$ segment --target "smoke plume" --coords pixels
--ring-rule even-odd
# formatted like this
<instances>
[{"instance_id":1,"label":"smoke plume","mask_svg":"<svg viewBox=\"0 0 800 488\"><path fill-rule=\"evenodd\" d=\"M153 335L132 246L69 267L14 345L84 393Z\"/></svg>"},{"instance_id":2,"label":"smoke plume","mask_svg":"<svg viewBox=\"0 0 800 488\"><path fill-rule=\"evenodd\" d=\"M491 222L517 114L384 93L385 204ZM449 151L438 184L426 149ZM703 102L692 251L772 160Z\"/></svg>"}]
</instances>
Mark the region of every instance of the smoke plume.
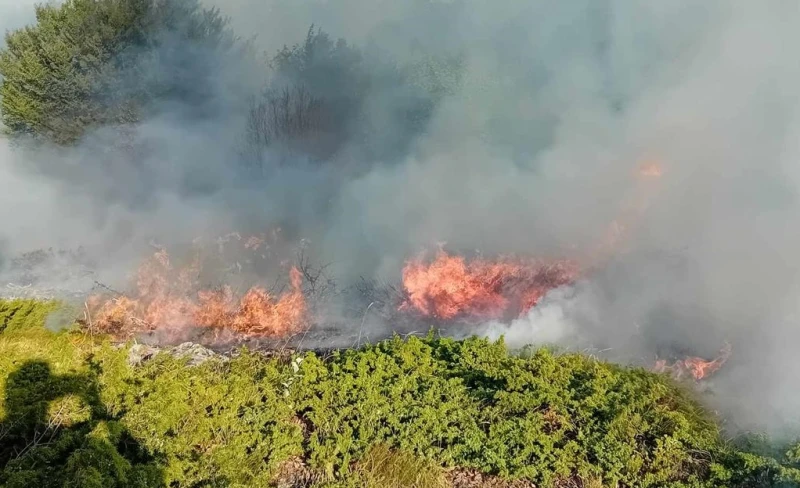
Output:
<instances>
[{"instance_id":1,"label":"smoke plume","mask_svg":"<svg viewBox=\"0 0 800 488\"><path fill-rule=\"evenodd\" d=\"M17 147L0 138L2 252L5 259L30 249L85 247L97 280L119 284L150 241L183 243L201 234L282 226L291 240L307 239L318 262L331 264L330 273L345 286L362 278L396 281L406 259L440 241L457 250L567 257L585 260L590 271L575 285L554 290L524 317L505 323L491 321L468 331L495 337L504 334L510 344L550 343L576 350L588 348L614 360L645 364L672 352L712 356L726 340L734 347L730 365L715 378L709 401L725 412L736 428L786 429L800 406L794 380L800 372L798 305L800 152L800 68L788 50L799 42L800 12L793 2L681 0L667 3L586 0L555 5L542 1L421 0L410 2L363 0L320 1L238 0L219 4L238 34L272 57L282 46L303 42L312 23L357 49L365 78L334 77L327 68L301 74L314 93L328 95L330 112L344 119L333 131L321 118L319 129L334 138L321 152L263 150L258 155L258 179L240 155L250 97L277 80L263 66L230 62L210 86L209 109L201 114L177 102L167 102L132 130L144 150L131 161L110 149L119 136L115 128L98 128L73 148ZM447 90L417 90L395 81L397 69L429 58L452 60L453 74L438 72L436 80L448 79ZM32 9L15 2L0 6L6 29L31 20ZM616 218L625 231L611 253L592 255ZM636 171L649 162L662 168L661 178L643 181ZM408 113L422 114L412 125Z\"/></svg>"}]
</instances>

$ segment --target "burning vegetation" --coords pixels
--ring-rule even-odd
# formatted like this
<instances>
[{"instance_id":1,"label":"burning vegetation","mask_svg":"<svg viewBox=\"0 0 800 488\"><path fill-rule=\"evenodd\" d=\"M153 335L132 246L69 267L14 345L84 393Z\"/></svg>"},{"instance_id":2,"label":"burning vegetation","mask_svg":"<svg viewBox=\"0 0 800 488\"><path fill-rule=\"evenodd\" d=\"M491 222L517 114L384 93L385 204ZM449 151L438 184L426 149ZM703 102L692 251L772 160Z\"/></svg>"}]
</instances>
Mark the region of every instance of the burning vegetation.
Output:
<instances>
[{"instance_id":1,"label":"burning vegetation","mask_svg":"<svg viewBox=\"0 0 800 488\"><path fill-rule=\"evenodd\" d=\"M87 301L87 324L94 329L120 337L128 337L143 333L159 332L168 340L183 337L193 330L210 330L214 338L230 333L243 337L284 337L303 330L307 323L306 301L302 291L302 275L297 267L289 266L289 289L276 291L257 285L250 286L240 293L228 283L213 287L204 287L201 278L204 269L203 248L198 246L187 264L181 266L174 263L165 249L160 249L144 262L136 272L134 290L131 294L118 293L94 295ZM220 255L225 250L224 245L234 239L246 249L257 252L264 246L265 238L261 236L243 238L238 234L231 234L217 241ZM233 266L238 269L242 267L238 262ZM267 255L259 254L265 260Z\"/></svg>"},{"instance_id":2,"label":"burning vegetation","mask_svg":"<svg viewBox=\"0 0 800 488\"><path fill-rule=\"evenodd\" d=\"M9 32L0 53L0 123L11 138L1 157L11 196L6 199L8 239L0 235L0 270L15 269L2 289L32 301L0 301L0 486L273 486L287 470L294 486L422 486L420 475L430 475L430 486L684 486L703 487L800 486L800 445L764 456L733 447L678 380L705 381L730 361L732 347L706 356L690 321L678 330L675 309L694 305L742 348L749 337L766 336L756 357L777 358L767 366L792 365L789 349L748 322L753 317L780 318L768 296L797 282L786 273L798 232L778 233L792 213L784 159L793 156L789 131L774 98L796 86L792 70L769 71L784 59L760 55L769 66L741 60L756 29L737 25L738 11L722 5L723 15L704 15L693 29L663 29L681 20L679 12L636 10L638 53L614 20L632 16L618 6L547 12L521 5L505 5L501 16L474 9L480 2L427 2L359 27L360 47L311 27L302 41L290 47L271 35L253 45L231 30L219 9L195 0L67 0L37 7L34 24ZM181 248L172 245L198 228L263 220L290 227L296 234L284 241L277 232L247 236L236 232ZM604 358L658 357L639 368L621 367L582 353L554 353L547 347L519 354L485 338L498 332L519 342L600 349ZM95 282L94 270L114 275L142 236L166 229L169 246L156 244L125 284ZM343 288L294 253L308 235L323 242L321 254L349 267ZM480 241L498 253L515 249L521 255L472 255L441 249L430 256L393 253L443 238L466 248ZM87 256L38 251L7 263L7 252L80 240L94 240ZM344 7L311 8L314 17L332 18L335 30L347 32L362 5L347 1ZM776 399L798 404L792 392L771 395L771 387L755 389L755 416L769 417ZM80 300L91 340L73 329L74 308L50 315L57 305L41 299ZM628 61L642 58L664 67L631 85ZM660 274L664 248L700 265ZM769 30L772 16L789 26L781 13L747 8L740 16ZM307 9L292 4L291 12L271 8L266 20L296 24ZM764 285L755 295L746 279L731 287L729 264L749 261L753 267L734 271ZM569 252L556 260L534 253L547 242L568 245ZM753 386L762 371L742 371L719 383ZM462 229L474 220L492 232L489 238ZM15 273L45 262L58 273ZM132 338L153 339L132 348L106 347ZM651 153L633 169L627 157L642 149ZM772 158L780 164L751 172L752 162ZM652 252L657 269L634 268ZM792 39L778 29L758 41ZM512 479L481 483L480 477L498 474ZM387 475L401 471L412 476L401 483ZM738 239L754 220L753 239ZM284 47L263 60L258 51ZM432 326L442 333L413 338ZM308 349L344 349L328 356ZM719 73L734 83L709 83ZM781 122L760 123L775 111ZM447 33L440 19L460 28ZM86 298L93 282L103 290Z\"/></svg>"},{"instance_id":3,"label":"burning vegetation","mask_svg":"<svg viewBox=\"0 0 800 488\"><path fill-rule=\"evenodd\" d=\"M314 311L319 297L313 286L303 287L306 281L314 281L306 259L291 265L287 260L279 261L280 272L288 277L288 284L269 288L260 283L238 286L226 283L215 286L204 285L203 275L225 277L208 269L209 255L203 255L203 246L197 246L190 258L183 264L176 263L164 248L160 249L139 265L130 293L108 292L91 296L86 305L86 326L121 339L153 334L166 343L194 337L207 344L227 343L252 339L288 339L330 319ZM421 255L407 262L402 271L402 286L385 285L387 298L378 306L389 310L385 318L395 330L410 325L418 331L430 326L447 327L492 320L511 321L527 314L551 290L572 284L582 275L582 270L573 260L547 260L507 256L490 259L483 257L468 258L439 249L431 260ZM727 343L718 356L710 361L694 355L670 362L659 358L651 368L654 372L667 373L677 379L703 380L722 368L732 354L731 346ZM217 246L211 256L221 260L222 269L242 269L240 262L227 263L232 244L261 260L277 260L265 236L243 237L237 233L216 240ZM377 302L371 299L370 308Z\"/></svg>"},{"instance_id":4,"label":"burning vegetation","mask_svg":"<svg viewBox=\"0 0 800 488\"><path fill-rule=\"evenodd\" d=\"M321 275L309 271L308 261L287 259L288 252L297 250L276 228L273 232L248 236L235 232L224 235L209 242L199 238L193 241L190 249L170 254L165 247L153 244L157 250L140 265L125 292L117 292L107 287L104 292L90 297L86 304L85 325L95 332L107 333L119 339L150 336L161 342L174 342L191 338L210 345L261 339L282 341L337 320L319 312L320 293L317 288ZM577 255L570 259L544 259L525 256L464 256L440 248L432 257L422 254L407 261L402 271L400 283L375 285L365 291L354 286L366 303L355 307L357 317L363 322L367 312L380 314L395 332L407 327L422 331L432 325L443 328L493 321L509 322L527 315L550 290L573 284L603 263L595 254ZM692 378L699 381L718 371L729 358L732 350L727 346L715 360L691 356L671 362L660 358L651 368L657 372L668 373L677 379ZM636 199L622 219L626 224L621 231L619 221L612 222L613 239L603 248L611 254L619 252L623 233L647 208L645 199ZM646 179L659 178L664 171L653 163L641 166L638 175ZM341 327L333 326L333 334L342 333ZM274 277L281 277L285 282L281 287Z\"/></svg>"},{"instance_id":5,"label":"burning vegetation","mask_svg":"<svg viewBox=\"0 0 800 488\"><path fill-rule=\"evenodd\" d=\"M730 344L726 343L716 358L712 360L708 360L698 357L692 356L669 363L663 359L657 360L652 370L661 373L668 373L679 380L687 377L699 381L718 371L729 359L732 352L732 348Z\"/></svg>"},{"instance_id":6,"label":"burning vegetation","mask_svg":"<svg viewBox=\"0 0 800 488\"><path fill-rule=\"evenodd\" d=\"M408 297L399 307L403 310L410 310L423 316L442 320L463 319L496 319L511 318L524 314L536 305L543 296L550 290L573 282L578 275L579 267L568 261L541 261L511 258L501 258L495 261L479 258L468 260L461 256L451 255L440 249L435 258L429 263L422 256L408 262L402 272L403 285Z\"/></svg>"}]
</instances>

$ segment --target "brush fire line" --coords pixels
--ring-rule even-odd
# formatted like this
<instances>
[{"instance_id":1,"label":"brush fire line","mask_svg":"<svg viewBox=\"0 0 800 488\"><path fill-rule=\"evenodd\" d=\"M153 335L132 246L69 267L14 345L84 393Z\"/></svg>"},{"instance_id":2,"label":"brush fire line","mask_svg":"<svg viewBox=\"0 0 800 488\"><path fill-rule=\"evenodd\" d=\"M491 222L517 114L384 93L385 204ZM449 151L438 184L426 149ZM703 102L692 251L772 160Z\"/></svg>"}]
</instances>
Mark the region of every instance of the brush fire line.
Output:
<instances>
[{"instance_id":1,"label":"brush fire line","mask_svg":"<svg viewBox=\"0 0 800 488\"><path fill-rule=\"evenodd\" d=\"M165 342L180 341L198 331L208 332L202 340L211 345L230 341L232 337L242 340L287 338L308 330L313 322L302 287L303 275L296 266L288 267L290 287L281 293L274 293L255 285L239 296L227 285L211 289L200 288L198 278L202 269L200 257L196 256L184 266L174 266L166 250L161 249L143 262L136 273L134 291L128 295L97 295L90 297L87 306L93 331L107 333L121 340L155 332ZM402 272L403 298L396 307L401 314L438 321L440 325L457 327L465 322L478 322L488 320L512 320L529 312L550 290L574 283L580 276L581 269L570 260L539 260L514 257L501 257L495 260L452 255L441 249L429 261L422 256L407 262ZM732 349L727 345L713 361L691 356L671 363L659 359L651 369L656 372L672 374L676 379L692 378L699 381L718 371L729 358ZM251 244L257 241L242 239Z\"/></svg>"},{"instance_id":2,"label":"brush fire line","mask_svg":"<svg viewBox=\"0 0 800 488\"><path fill-rule=\"evenodd\" d=\"M111 297L97 295L90 298L87 304L91 315L93 328L120 337L128 337L157 330L165 335L178 337L194 328L202 328L228 330L244 337L283 337L302 331L306 323L306 301L301 289L302 277L297 267L290 267L290 291L275 295L262 287L254 286L240 296L236 296L230 286L225 285L215 289L203 289L198 286L198 279L201 269L199 257L195 259L188 265L179 269L173 266L166 251L160 250L142 264L137 272L135 291L130 295Z\"/></svg>"},{"instance_id":3,"label":"brush fire line","mask_svg":"<svg viewBox=\"0 0 800 488\"><path fill-rule=\"evenodd\" d=\"M494 261L479 258L467 261L464 257L451 255L440 249L435 258L427 264L422 257L408 262L402 272L403 285L408 297L400 306L401 310L412 311L426 317L448 320L459 318L500 319L523 315L536 305L549 290L574 282L579 272L577 265L565 260L552 262L506 258Z\"/></svg>"},{"instance_id":4,"label":"brush fire line","mask_svg":"<svg viewBox=\"0 0 800 488\"><path fill-rule=\"evenodd\" d=\"M132 294L115 296L95 295L87 302L88 317L92 317L92 329L123 338L156 332L166 341L176 340L198 330L212 332L206 341L229 341L232 336L244 340L256 338L286 338L309 329L313 322L303 290L303 275L296 266L288 267L289 289L275 294L260 286L252 286L243 293L235 293L229 284L210 289L199 286L203 264L199 246L188 264L175 266L166 250L157 246L158 250L137 269ZM608 238L601 240L598 248L578 260L562 259L549 260L510 256L469 258L448 253L442 247L430 260L423 254L406 262L402 272L403 297L394 306L402 315L436 321L443 326L491 320L509 321L527 314L551 290L574 283L620 250L623 239L648 208L653 189L639 187L637 195L611 225ZM713 361L691 356L670 363L662 359L655 362L652 371L672 374L676 379L691 378L699 381L718 371L729 358L732 349L727 345ZM280 235L278 229L270 237L266 234L244 237L236 231L216 239L216 258L224 262L233 245L233 254L254 253L267 260ZM639 181L655 181L663 175L663 169L656 162L639 166L637 173ZM241 265L237 261L234 266L241 271Z\"/></svg>"}]
</instances>

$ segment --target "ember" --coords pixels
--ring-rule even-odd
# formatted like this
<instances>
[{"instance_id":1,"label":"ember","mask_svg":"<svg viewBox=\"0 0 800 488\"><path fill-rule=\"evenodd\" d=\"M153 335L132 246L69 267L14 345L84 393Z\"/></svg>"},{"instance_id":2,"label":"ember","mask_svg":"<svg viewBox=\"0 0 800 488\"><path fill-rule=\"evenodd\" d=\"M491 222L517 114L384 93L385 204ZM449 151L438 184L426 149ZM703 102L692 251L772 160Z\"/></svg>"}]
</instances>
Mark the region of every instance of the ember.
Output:
<instances>
[{"instance_id":1,"label":"ember","mask_svg":"<svg viewBox=\"0 0 800 488\"><path fill-rule=\"evenodd\" d=\"M433 262L426 264L422 258L408 262L403 270L403 285L408 297L400 309L411 309L422 315L446 320L462 317L472 317L484 319L501 318L511 313L523 314L536 305L549 290L573 282L579 272L576 266L567 261L545 262L505 258L494 262L483 259L475 259L468 262L464 257L449 255L441 249Z\"/></svg>"}]
</instances>

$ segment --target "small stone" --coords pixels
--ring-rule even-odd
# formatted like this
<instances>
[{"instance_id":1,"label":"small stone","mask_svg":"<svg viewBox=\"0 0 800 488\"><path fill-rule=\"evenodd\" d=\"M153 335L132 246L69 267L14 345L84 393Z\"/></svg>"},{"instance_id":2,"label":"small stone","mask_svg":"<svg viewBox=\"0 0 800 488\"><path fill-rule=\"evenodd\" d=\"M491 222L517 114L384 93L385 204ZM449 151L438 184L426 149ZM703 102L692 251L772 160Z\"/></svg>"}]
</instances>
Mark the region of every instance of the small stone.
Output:
<instances>
[{"instance_id":1,"label":"small stone","mask_svg":"<svg viewBox=\"0 0 800 488\"><path fill-rule=\"evenodd\" d=\"M218 358L225 361L229 358L220 355L209 349L201 345L190 342L185 342L171 349L170 354L177 358L189 358L188 365L191 366L195 366L203 363L211 359Z\"/></svg>"},{"instance_id":2,"label":"small stone","mask_svg":"<svg viewBox=\"0 0 800 488\"><path fill-rule=\"evenodd\" d=\"M160 351L158 348L144 344L134 344L129 350L128 359L128 363L133 366L139 365L145 361L150 359Z\"/></svg>"}]
</instances>

